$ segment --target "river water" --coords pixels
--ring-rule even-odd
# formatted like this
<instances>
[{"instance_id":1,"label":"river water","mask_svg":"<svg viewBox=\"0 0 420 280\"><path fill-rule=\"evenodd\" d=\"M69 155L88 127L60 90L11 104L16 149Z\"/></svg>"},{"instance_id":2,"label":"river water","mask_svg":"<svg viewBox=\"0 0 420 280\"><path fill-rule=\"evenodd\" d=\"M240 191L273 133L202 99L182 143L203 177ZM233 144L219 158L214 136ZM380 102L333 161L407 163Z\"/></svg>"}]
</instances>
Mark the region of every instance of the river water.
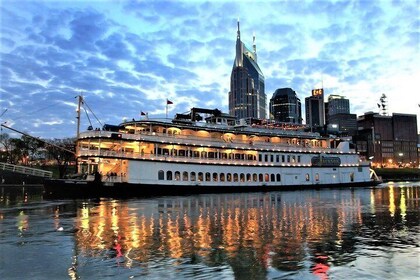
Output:
<instances>
[{"instance_id":1,"label":"river water","mask_svg":"<svg viewBox=\"0 0 420 280\"><path fill-rule=\"evenodd\" d=\"M121 200L106 199L94 201L86 200L44 200L41 188L0 188L0 279L323 279L420 279L420 182L384 184L374 188L335 189L233 194L213 194Z\"/></svg>"}]
</instances>

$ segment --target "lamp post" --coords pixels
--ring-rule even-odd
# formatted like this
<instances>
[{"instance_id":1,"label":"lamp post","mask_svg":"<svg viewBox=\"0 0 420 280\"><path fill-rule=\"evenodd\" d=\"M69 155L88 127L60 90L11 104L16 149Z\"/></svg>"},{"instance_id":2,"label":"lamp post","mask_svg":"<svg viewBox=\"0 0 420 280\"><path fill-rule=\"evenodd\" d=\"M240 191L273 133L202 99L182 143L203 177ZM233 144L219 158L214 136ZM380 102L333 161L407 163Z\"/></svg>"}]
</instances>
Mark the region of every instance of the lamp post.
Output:
<instances>
[{"instance_id":1,"label":"lamp post","mask_svg":"<svg viewBox=\"0 0 420 280\"><path fill-rule=\"evenodd\" d=\"M399 167L402 167L403 159L403 153L399 152L401 153L398 153L399 159Z\"/></svg>"}]
</instances>

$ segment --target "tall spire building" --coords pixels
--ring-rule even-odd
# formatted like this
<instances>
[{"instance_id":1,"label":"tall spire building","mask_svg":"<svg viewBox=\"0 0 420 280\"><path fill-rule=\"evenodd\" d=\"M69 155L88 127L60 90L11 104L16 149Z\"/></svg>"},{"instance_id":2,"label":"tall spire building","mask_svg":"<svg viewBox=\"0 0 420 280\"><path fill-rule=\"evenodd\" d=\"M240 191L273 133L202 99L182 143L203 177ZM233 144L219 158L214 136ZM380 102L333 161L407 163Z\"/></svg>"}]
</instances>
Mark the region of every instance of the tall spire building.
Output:
<instances>
[{"instance_id":1,"label":"tall spire building","mask_svg":"<svg viewBox=\"0 0 420 280\"><path fill-rule=\"evenodd\" d=\"M255 39L255 34L253 37L253 47L252 51L245 46L240 37L240 31L239 20L238 23L236 46L236 54L234 64L232 70L229 97L229 111L230 115L234 116L238 119L245 118L257 118L262 119L266 118L266 106L265 79L263 74L257 63L257 57Z\"/></svg>"}]
</instances>

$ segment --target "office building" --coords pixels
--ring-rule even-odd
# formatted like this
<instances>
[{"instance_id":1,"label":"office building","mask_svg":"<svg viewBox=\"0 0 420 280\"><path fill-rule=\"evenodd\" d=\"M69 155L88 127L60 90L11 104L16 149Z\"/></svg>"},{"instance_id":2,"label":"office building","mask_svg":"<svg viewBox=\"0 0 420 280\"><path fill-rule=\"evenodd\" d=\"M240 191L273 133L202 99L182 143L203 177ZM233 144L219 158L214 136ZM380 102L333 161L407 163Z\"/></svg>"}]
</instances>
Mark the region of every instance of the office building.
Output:
<instances>
[{"instance_id":1,"label":"office building","mask_svg":"<svg viewBox=\"0 0 420 280\"><path fill-rule=\"evenodd\" d=\"M298 124L302 124L301 102L296 93L293 89L289 88L279 88L274 92L269 104L270 115L272 119L278 122L282 122Z\"/></svg>"},{"instance_id":2,"label":"office building","mask_svg":"<svg viewBox=\"0 0 420 280\"><path fill-rule=\"evenodd\" d=\"M357 130L357 116L354 114L350 114L350 104L349 100L342 96L333 94L328 97L328 102L325 103L325 112L327 127L329 130L333 126L336 130L334 134L337 134L341 136L352 136L356 134Z\"/></svg>"},{"instance_id":3,"label":"office building","mask_svg":"<svg viewBox=\"0 0 420 280\"><path fill-rule=\"evenodd\" d=\"M257 57L255 39L255 35L253 39L253 50L249 50L241 40L239 22L238 23L236 49L236 54L234 64L232 70L229 97L229 114L236 117L237 119L252 118L264 119L267 117L266 108L265 79L263 74L257 62Z\"/></svg>"},{"instance_id":4,"label":"office building","mask_svg":"<svg viewBox=\"0 0 420 280\"><path fill-rule=\"evenodd\" d=\"M312 96L305 98L306 123L312 130L322 130L325 124L325 114L324 93L324 89L313 89L312 92Z\"/></svg>"},{"instance_id":5,"label":"office building","mask_svg":"<svg viewBox=\"0 0 420 280\"><path fill-rule=\"evenodd\" d=\"M358 118L358 134L354 139L359 153L367 158L371 158L374 165L384 167L413 167L418 166L417 141L417 116L413 114L409 114L393 113L392 116L383 116L378 113L368 112Z\"/></svg>"}]
</instances>

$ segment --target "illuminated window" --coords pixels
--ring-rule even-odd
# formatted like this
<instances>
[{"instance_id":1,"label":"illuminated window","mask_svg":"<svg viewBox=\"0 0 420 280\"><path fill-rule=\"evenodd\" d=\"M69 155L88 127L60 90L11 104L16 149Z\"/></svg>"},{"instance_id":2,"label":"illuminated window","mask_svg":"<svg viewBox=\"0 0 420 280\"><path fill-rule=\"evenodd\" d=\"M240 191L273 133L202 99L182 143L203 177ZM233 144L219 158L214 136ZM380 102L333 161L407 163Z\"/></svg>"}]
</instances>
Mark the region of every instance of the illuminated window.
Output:
<instances>
[{"instance_id":1,"label":"illuminated window","mask_svg":"<svg viewBox=\"0 0 420 280\"><path fill-rule=\"evenodd\" d=\"M251 174L248 173L246 176L247 179L245 179L249 182L252 181Z\"/></svg>"},{"instance_id":2,"label":"illuminated window","mask_svg":"<svg viewBox=\"0 0 420 280\"><path fill-rule=\"evenodd\" d=\"M217 182L218 180L218 174L217 173L213 173L213 181Z\"/></svg>"},{"instance_id":3,"label":"illuminated window","mask_svg":"<svg viewBox=\"0 0 420 280\"><path fill-rule=\"evenodd\" d=\"M232 181L232 177L231 173L228 173L227 176L227 181L230 182Z\"/></svg>"},{"instance_id":4,"label":"illuminated window","mask_svg":"<svg viewBox=\"0 0 420 280\"><path fill-rule=\"evenodd\" d=\"M198 174L198 181L203 181L203 174L204 173L200 172Z\"/></svg>"},{"instance_id":5,"label":"illuminated window","mask_svg":"<svg viewBox=\"0 0 420 280\"><path fill-rule=\"evenodd\" d=\"M180 173L181 172L177 171L175 173L175 180L179 181L180 179Z\"/></svg>"},{"instance_id":6,"label":"illuminated window","mask_svg":"<svg viewBox=\"0 0 420 280\"><path fill-rule=\"evenodd\" d=\"M238 182L238 175L239 174L235 173L233 175L233 180L234 182Z\"/></svg>"},{"instance_id":7,"label":"illuminated window","mask_svg":"<svg viewBox=\"0 0 420 280\"><path fill-rule=\"evenodd\" d=\"M267 172L265 175L265 181L268 182L269 182L269 175Z\"/></svg>"},{"instance_id":8,"label":"illuminated window","mask_svg":"<svg viewBox=\"0 0 420 280\"><path fill-rule=\"evenodd\" d=\"M256 182L258 181L258 176L255 172L253 175L253 181Z\"/></svg>"},{"instance_id":9,"label":"illuminated window","mask_svg":"<svg viewBox=\"0 0 420 280\"><path fill-rule=\"evenodd\" d=\"M245 181L245 175L246 174L242 173L240 175L240 181L243 182Z\"/></svg>"},{"instance_id":10,"label":"illuminated window","mask_svg":"<svg viewBox=\"0 0 420 280\"><path fill-rule=\"evenodd\" d=\"M192 181L196 181L196 173L195 172L191 172L190 176L190 180Z\"/></svg>"}]
</instances>

